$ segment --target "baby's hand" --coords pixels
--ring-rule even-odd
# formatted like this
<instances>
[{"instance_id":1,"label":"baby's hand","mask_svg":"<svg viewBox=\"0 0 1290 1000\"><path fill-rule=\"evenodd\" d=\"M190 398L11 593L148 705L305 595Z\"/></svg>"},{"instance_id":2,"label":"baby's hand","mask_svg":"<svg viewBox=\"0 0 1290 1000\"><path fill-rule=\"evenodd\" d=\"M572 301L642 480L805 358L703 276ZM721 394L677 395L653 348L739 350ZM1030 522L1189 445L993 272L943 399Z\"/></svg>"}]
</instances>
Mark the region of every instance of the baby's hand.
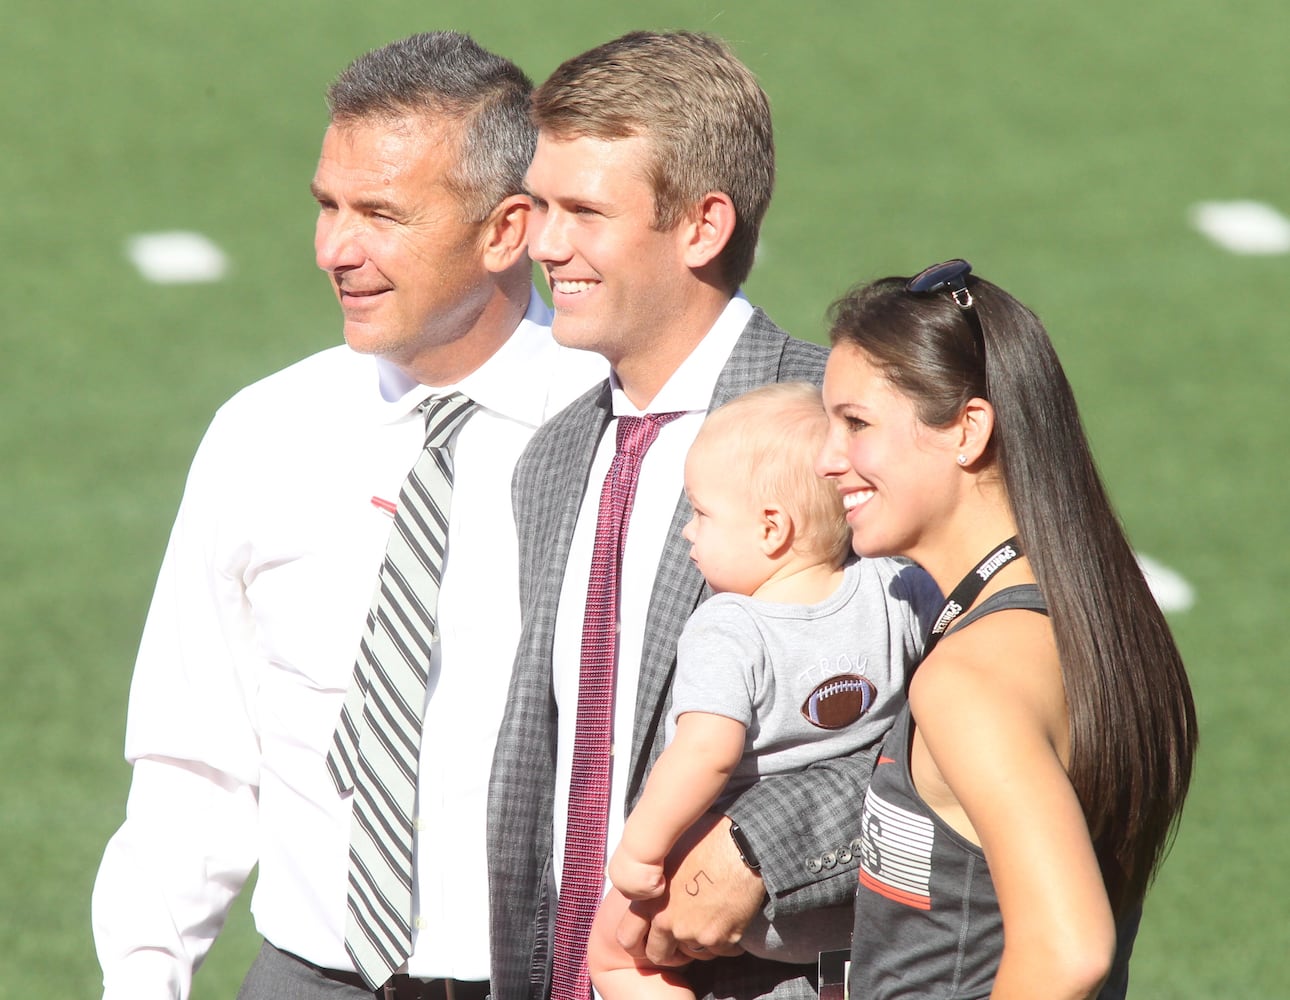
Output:
<instances>
[{"instance_id":1,"label":"baby's hand","mask_svg":"<svg viewBox=\"0 0 1290 1000\"><path fill-rule=\"evenodd\" d=\"M656 898L662 894L666 886L666 882L662 863L645 862L631 857L620 845L614 852L609 861L608 872L609 879L622 895L631 900Z\"/></svg>"}]
</instances>

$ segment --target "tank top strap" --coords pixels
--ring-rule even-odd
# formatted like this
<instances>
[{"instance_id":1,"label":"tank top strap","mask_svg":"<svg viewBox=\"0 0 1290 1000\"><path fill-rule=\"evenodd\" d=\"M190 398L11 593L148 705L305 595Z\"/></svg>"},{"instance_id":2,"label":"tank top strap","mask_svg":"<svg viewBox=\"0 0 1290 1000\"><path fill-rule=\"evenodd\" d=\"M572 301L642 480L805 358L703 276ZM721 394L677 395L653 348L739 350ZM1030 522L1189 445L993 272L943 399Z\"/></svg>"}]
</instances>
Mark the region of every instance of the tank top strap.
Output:
<instances>
[{"instance_id":1,"label":"tank top strap","mask_svg":"<svg viewBox=\"0 0 1290 1000\"><path fill-rule=\"evenodd\" d=\"M1046 615L1048 614L1047 605L1037 584L1022 584L1000 590L966 613L957 625L956 630L966 627L978 619L999 611L1010 610L1027 610Z\"/></svg>"}]
</instances>

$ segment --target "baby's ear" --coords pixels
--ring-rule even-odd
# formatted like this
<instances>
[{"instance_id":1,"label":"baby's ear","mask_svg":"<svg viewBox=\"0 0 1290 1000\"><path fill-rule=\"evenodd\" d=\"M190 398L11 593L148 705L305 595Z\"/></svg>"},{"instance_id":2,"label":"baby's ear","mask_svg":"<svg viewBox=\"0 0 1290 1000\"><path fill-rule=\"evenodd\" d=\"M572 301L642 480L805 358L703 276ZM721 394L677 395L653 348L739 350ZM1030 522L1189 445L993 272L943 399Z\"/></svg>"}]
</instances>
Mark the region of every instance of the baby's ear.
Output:
<instances>
[{"instance_id":1,"label":"baby's ear","mask_svg":"<svg viewBox=\"0 0 1290 1000\"><path fill-rule=\"evenodd\" d=\"M763 553L769 557L778 557L791 547L794 536L794 528L792 519L788 512L778 507L768 506L763 508L761 541Z\"/></svg>"}]
</instances>

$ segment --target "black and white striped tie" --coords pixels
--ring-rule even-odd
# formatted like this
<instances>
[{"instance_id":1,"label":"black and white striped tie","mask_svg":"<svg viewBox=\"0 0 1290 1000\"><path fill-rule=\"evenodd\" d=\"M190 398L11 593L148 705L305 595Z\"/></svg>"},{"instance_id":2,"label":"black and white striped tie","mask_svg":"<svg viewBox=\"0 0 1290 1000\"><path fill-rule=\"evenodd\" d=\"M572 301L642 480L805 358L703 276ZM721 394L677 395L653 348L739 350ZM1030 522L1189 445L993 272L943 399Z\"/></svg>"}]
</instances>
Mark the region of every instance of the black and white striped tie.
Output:
<instances>
[{"instance_id":1,"label":"black and white striped tie","mask_svg":"<svg viewBox=\"0 0 1290 1000\"><path fill-rule=\"evenodd\" d=\"M327 760L328 769L340 793L354 792L349 865L346 947L357 968L373 989L379 988L410 954L413 862L413 826L419 753L431 650L438 637L436 610L446 546L453 477L450 438L478 406L459 392L423 404L427 434L424 449L400 491L396 515L351 683Z\"/></svg>"}]
</instances>

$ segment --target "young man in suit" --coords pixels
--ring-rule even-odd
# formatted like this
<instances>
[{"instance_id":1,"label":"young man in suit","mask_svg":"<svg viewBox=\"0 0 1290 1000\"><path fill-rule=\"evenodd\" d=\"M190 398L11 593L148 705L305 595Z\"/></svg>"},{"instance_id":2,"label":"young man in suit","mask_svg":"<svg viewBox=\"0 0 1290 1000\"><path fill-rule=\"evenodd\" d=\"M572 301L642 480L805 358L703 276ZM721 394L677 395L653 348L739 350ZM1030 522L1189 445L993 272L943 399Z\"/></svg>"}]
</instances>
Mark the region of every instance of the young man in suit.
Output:
<instances>
[{"instance_id":1,"label":"young man in suit","mask_svg":"<svg viewBox=\"0 0 1290 1000\"><path fill-rule=\"evenodd\" d=\"M821 379L826 349L789 337L741 295L773 184L774 152L768 100L749 70L717 39L699 34L634 32L565 62L535 93L532 107L540 138L525 183L534 204L529 250L551 284L557 341L603 354L613 375L539 430L517 467L512 493L520 539L522 632L490 785L488 831L494 1000L588 1000L584 934L604 887L604 859L662 746L677 637L705 590L681 532L691 513L683 492L683 460L708 409L767 382ZM749 918L765 904L771 917L832 905L845 925L856 878L859 805L874 759L860 754L789 778L765 780L704 824L672 858L671 892L638 908L619 931L656 964L716 958L689 971L699 996L812 996L814 969L741 956L737 941ZM893 621L886 646L865 653L908 664L916 654L918 628L909 605L879 598L872 612ZM635 491L629 512L620 512L620 494Z\"/></svg>"}]
</instances>

